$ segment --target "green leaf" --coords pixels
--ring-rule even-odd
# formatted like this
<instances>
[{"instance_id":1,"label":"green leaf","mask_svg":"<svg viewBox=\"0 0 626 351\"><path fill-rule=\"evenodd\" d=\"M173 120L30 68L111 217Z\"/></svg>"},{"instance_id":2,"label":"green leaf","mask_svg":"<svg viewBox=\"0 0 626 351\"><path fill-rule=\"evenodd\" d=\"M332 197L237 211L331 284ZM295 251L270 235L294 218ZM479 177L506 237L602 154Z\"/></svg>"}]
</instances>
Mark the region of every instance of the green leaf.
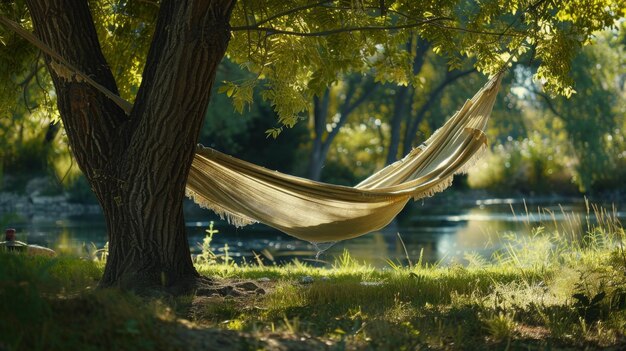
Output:
<instances>
[{"instance_id":1,"label":"green leaf","mask_svg":"<svg viewBox=\"0 0 626 351\"><path fill-rule=\"evenodd\" d=\"M266 137L267 138L271 137L275 139L279 136L282 131L282 127L278 127L280 128L272 128L268 129L265 131Z\"/></svg>"}]
</instances>

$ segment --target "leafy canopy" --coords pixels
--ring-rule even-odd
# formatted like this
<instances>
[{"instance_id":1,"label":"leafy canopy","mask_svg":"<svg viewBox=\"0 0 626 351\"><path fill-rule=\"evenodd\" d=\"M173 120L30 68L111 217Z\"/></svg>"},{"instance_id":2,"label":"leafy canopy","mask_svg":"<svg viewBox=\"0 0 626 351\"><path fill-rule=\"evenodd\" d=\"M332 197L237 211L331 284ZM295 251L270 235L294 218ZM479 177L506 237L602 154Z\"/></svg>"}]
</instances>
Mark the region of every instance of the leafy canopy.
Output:
<instances>
[{"instance_id":1,"label":"leafy canopy","mask_svg":"<svg viewBox=\"0 0 626 351\"><path fill-rule=\"evenodd\" d=\"M626 2L622 0L551 1L547 0L485 0L472 2L449 0L414 1L410 0L384 1L265 1L239 1L232 20L233 37L228 50L228 57L257 75L248 81L228 82L223 91L232 96L236 108L241 110L251 99L251 89L262 80L265 88L263 97L272 101L283 125L291 126L297 121L299 113L308 108L310 97L319 93L346 72L372 73L378 81L391 81L401 84L412 84L415 80L410 69L416 47L406 50L406 43L415 35L429 40L435 52L445 56L451 68L458 68L468 59L482 72L488 75L500 70L507 62L525 58L540 61L536 76L551 93L569 96L575 92L569 74L572 60L580 47L591 43L593 33L603 28L614 26L616 19L626 14Z\"/></svg>"},{"instance_id":2,"label":"leafy canopy","mask_svg":"<svg viewBox=\"0 0 626 351\"><path fill-rule=\"evenodd\" d=\"M220 90L232 98L236 110L243 111L254 99L253 89L262 82L263 87L262 98L270 101L277 113L281 125L292 126L309 106L312 97L336 81L343 73L354 72L373 74L378 81L390 81L405 85L416 82L410 70L415 48L405 48L411 37L419 36L429 41L435 52L446 57L451 68L459 67L469 59L483 74L493 74L511 61L522 59L539 61L539 67L535 76L551 93L569 96L575 92L570 75L571 63L579 48L592 42L594 32L615 25L617 19L626 15L626 0L488 0L472 1L450 0L293 0L239 0L231 16L232 37L227 54L230 59L254 74L250 78L225 82ZM124 98L132 100L139 84L159 8L159 0L91 0L90 4L103 49ZM2 111L15 110L21 92L34 86L23 84L23 77L41 66L41 55L13 33L0 27L0 86ZM32 28L23 0L0 1L0 14L21 23L25 28ZM49 93L50 85L40 84ZM38 77L40 81L50 80L46 77Z\"/></svg>"}]
</instances>

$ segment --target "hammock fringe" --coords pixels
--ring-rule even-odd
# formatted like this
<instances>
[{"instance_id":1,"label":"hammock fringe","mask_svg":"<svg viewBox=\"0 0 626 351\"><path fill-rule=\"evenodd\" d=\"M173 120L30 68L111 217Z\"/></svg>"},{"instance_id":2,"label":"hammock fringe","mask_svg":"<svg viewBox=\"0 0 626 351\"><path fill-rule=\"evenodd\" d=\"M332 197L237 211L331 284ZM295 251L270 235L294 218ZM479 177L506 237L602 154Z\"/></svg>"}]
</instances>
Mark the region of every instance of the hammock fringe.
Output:
<instances>
[{"instance_id":1,"label":"hammock fringe","mask_svg":"<svg viewBox=\"0 0 626 351\"><path fill-rule=\"evenodd\" d=\"M207 200L206 198L187 188L185 194L185 195L200 207L204 209L207 209L212 211L219 216L221 220L226 220L229 224L233 225L237 228L239 228L252 224L258 223L258 221L251 219L247 217L230 212L214 202Z\"/></svg>"},{"instance_id":2,"label":"hammock fringe","mask_svg":"<svg viewBox=\"0 0 626 351\"><path fill-rule=\"evenodd\" d=\"M487 152L488 146L487 144L483 144L469 160L460 168L454 173L457 174L467 174L471 168L475 167L479 162L480 162Z\"/></svg>"}]
</instances>

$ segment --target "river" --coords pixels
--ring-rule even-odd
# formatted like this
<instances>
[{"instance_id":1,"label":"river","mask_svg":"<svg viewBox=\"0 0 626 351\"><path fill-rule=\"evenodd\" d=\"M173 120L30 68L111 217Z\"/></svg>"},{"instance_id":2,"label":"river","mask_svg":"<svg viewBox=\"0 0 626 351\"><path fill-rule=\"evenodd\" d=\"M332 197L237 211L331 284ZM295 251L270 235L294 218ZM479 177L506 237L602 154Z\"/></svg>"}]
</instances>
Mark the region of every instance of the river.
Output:
<instances>
[{"instance_id":1,"label":"river","mask_svg":"<svg viewBox=\"0 0 626 351\"><path fill-rule=\"evenodd\" d=\"M395 221L383 230L356 238L335 243L316 258L319 249L329 245L314 246L310 243L296 239L263 225L258 224L238 229L221 220L211 212L187 206L190 210L186 213L189 242L193 254L197 254L210 222L214 222L213 229L220 231L213 236L212 247L216 253L222 255L226 253L237 262L255 262L255 252L267 264L288 262L295 259L317 265L330 263L346 249L358 262L366 262L377 267L389 267L389 261L405 264L410 260L414 264L421 256L423 262L445 264L464 263L467 254L477 253L487 258L503 247L503 237L510 235L530 235L532 229L542 226L549 232L557 228L561 233L585 231L587 219L594 221L593 210L588 214L584 199L566 199L537 201L517 199L488 199L456 201L449 199L417 201ZM107 240L103 217L97 214L74 216L53 216L42 214L24 216L19 214L4 215L3 225L17 228L19 240L49 247L59 251L83 255L83 245L103 247ZM626 218L623 203L602 205L610 212L622 220Z\"/></svg>"}]
</instances>

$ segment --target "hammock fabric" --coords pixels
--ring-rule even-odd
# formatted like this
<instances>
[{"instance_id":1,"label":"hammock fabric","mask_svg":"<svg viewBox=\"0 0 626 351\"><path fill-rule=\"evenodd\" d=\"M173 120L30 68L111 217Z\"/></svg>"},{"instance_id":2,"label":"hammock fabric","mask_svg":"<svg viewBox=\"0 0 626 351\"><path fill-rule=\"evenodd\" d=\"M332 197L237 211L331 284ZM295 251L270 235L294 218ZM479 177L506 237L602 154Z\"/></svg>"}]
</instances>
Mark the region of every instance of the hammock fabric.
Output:
<instances>
[{"instance_id":1,"label":"hammock fabric","mask_svg":"<svg viewBox=\"0 0 626 351\"><path fill-rule=\"evenodd\" d=\"M187 183L186 194L202 207L210 209L236 226L242 226L256 222L261 222L295 237L312 242L327 242L353 238L379 229L387 225L400 211L411 198L418 199L432 195L443 190L451 185L453 175L467 171L486 147L485 128L493 107L502 76L501 72L488 81L485 86L423 144L413 150L404 158L382 169L354 187L341 186L317 182L276 172L221 153L211 148L199 147L193 161Z\"/></svg>"}]
</instances>

